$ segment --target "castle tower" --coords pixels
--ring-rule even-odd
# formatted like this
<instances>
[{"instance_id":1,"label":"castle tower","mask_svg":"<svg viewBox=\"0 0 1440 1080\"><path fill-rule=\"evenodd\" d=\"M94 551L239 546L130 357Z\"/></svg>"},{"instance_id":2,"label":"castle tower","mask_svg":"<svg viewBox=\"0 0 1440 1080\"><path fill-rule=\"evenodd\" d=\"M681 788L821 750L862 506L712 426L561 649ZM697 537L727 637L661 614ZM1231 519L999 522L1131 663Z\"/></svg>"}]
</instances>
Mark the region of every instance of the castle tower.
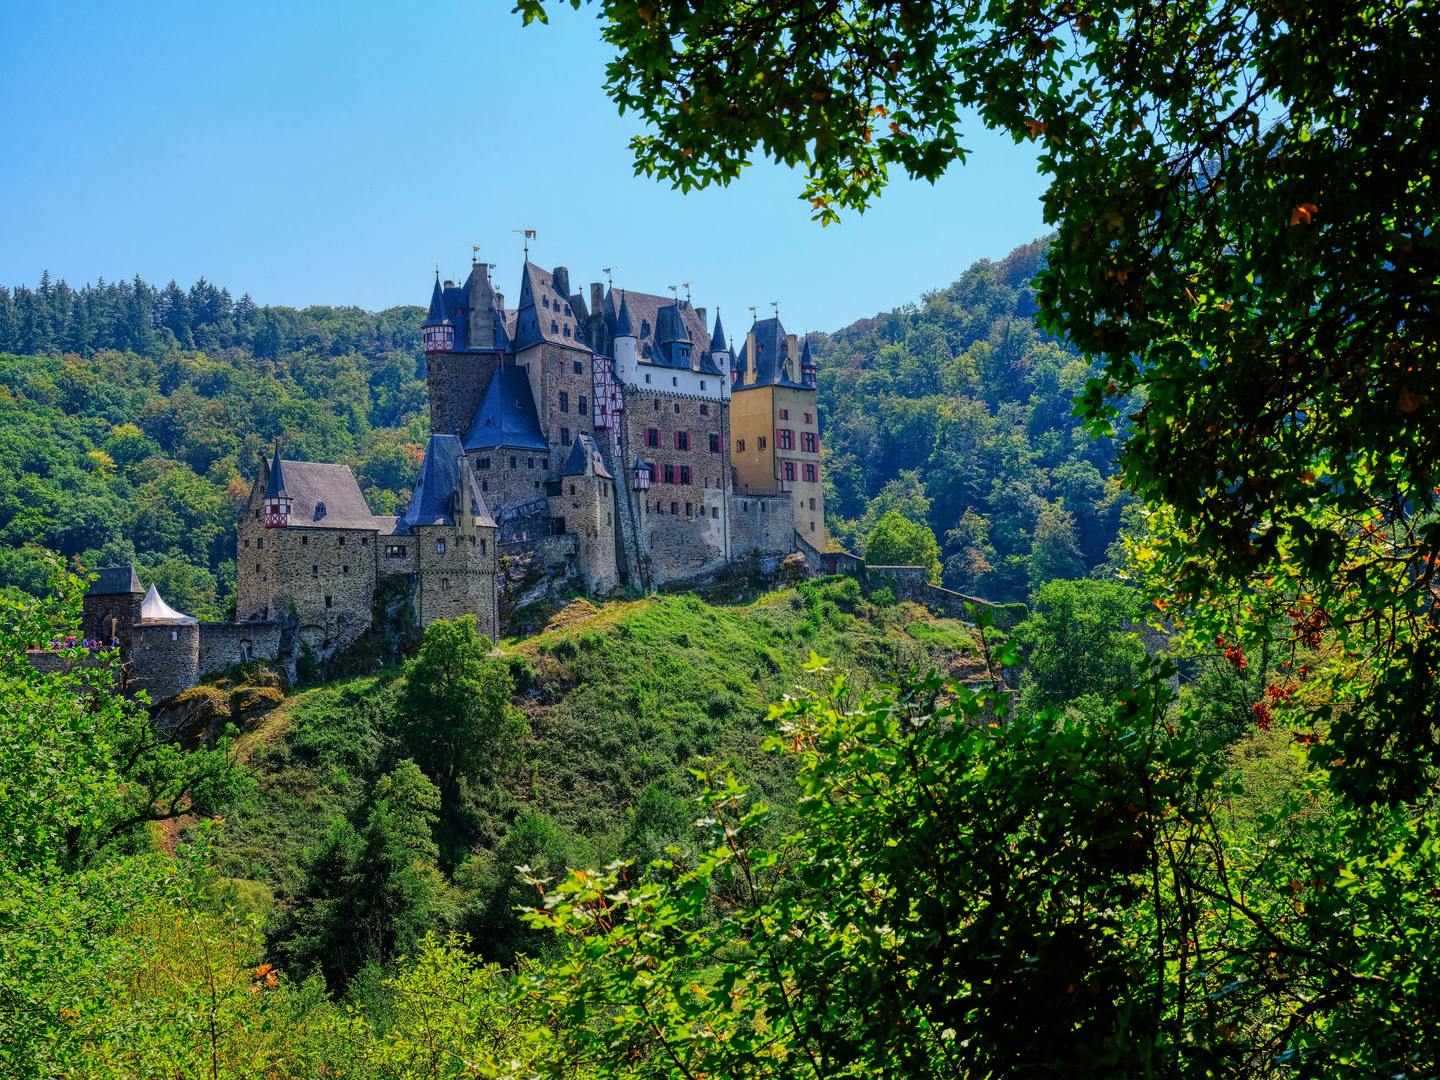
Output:
<instances>
[{"instance_id":1,"label":"castle tower","mask_svg":"<svg viewBox=\"0 0 1440 1080\"><path fill-rule=\"evenodd\" d=\"M593 438L582 434L576 439L560 478L560 493L549 497L551 518L564 518L564 532L577 535L577 564L587 589L596 594L606 594L619 584L615 539L616 533L614 517L617 505L614 477L610 473Z\"/></svg>"},{"instance_id":2,"label":"castle tower","mask_svg":"<svg viewBox=\"0 0 1440 1080\"><path fill-rule=\"evenodd\" d=\"M623 383L633 382L638 361L638 338L634 329L626 297L622 291L617 324L613 337L615 368L616 380Z\"/></svg>"},{"instance_id":3,"label":"castle tower","mask_svg":"<svg viewBox=\"0 0 1440 1080\"><path fill-rule=\"evenodd\" d=\"M290 521L290 514L293 501L286 488L279 449L278 439L264 497L264 524L267 529L288 528Z\"/></svg>"},{"instance_id":4,"label":"castle tower","mask_svg":"<svg viewBox=\"0 0 1440 1080\"><path fill-rule=\"evenodd\" d=\"M422 328L423 334L424 350L427 355L452 353L455 343L455 328L445 309L445 299L437 269L435 283L427 319Z\"/></svg>"}]
</instances>

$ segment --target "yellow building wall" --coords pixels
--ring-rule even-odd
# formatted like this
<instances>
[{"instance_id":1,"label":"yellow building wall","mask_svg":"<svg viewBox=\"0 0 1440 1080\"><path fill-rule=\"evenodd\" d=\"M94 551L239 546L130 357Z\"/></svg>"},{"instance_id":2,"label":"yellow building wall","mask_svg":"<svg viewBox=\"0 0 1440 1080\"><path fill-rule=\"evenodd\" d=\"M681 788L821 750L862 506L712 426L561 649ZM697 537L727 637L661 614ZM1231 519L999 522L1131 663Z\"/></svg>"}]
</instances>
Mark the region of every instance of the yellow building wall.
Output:
<instances>
[{"instance_id":1,"label":"yellow building wall","mask_svg":"<svg viewBox=\"0 0 1440 1080\"><path fill-rule=\"evenodd\" d=\"M730 403L731 461L734 472L734 488L736 493L742 495L748 492L776 492L780 490L776 477L773 423L774 412L773 387L763 386L741 390L733 389ZM765 449L760 449L760 441L765 438Z\"/></svg>"},{"instance_id":2,"label":"yellow building wall","mask_svg":"<svg viewBox=\"0 0 1440 1080\"><path fill-rule=\"evenodd\" d=\"M764 386L732 391L731 404L731 454L736 495L752 492L791 492L794 504L795 529L812 545L823 552L827 544L819 453L803 451L805 432L819 436L817 391L794 387ZM780 447L776 431L783 428L795 432L791 450ZM804 481L804 465L814 464L816 481ZM794 464L795 480L784 479L784 464Z\"/></svg>"}]
</instances>

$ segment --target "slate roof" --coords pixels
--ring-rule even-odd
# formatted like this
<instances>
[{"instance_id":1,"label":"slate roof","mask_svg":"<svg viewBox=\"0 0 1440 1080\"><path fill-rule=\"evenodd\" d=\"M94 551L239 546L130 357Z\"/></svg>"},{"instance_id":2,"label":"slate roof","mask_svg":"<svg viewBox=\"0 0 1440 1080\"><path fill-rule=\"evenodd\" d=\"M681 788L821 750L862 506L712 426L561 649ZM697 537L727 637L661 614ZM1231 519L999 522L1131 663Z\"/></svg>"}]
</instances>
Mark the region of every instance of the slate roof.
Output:
<instances>
[{"instance_id":1,"label":"slate roof","mask_svg":"<svg viewBox=\"0 0 1440 1080\"><path fill-rule=\"evenodd\" d=\"M528 376L524 370L512 364L503 364L497 367L463 442L464 450L488 449L502 447L548 451L549 447L541 430Z\"/></svg>"},{"instance_id":2,"label":"slate roof","mask_svg":"<svg viewBox=\"0 0 1440 1080\"><path fill-rule=\"evenodd\" d=\"M397 524L400 519L395 516L384 516L376 515L374 519L377 530L380 535L385 536L391 535L397 533Z\"/></svg>"},{"instance_id":3,"label":"slate roof","mask_svg":"<svg viewBox=\"0 0 1440 1080\"><path fill-rule=\"evenodd\" d=\"M349 467L344 465L290 461L284 461L283 466L285 488L292 501L290 527L345 529L376 529L376 523Z\"/></svg>"},{"instance_id":4,"label":"slate roof","mask_svg":"<svg viewBox=\"0 0 1440 1080\"><path fill-rule=\"evenodd\" d=\"M587 475L593 466L593 471L596 476L614 480L612 476L605 467L602 456L593 439L587 435L581 434L576 436L567 464L561 473L562 476Z\"/></svg>"},{"instance_id":5,"label":"slate roof","mask_svg":"<svg viewBox=\"0 0 1440 1080\"><path fill-rule=\"evenodd\" d=\"M406 529L426 525L454 525L460 482L469 483L479 525L495 526L488 507L475 485L469 469L460 465L464 450L460 439L452 435L431 435L407 513L403 517Z\"/></svg>"},{"instance_id":6,"label":"slate roof","mask_svg":"<svg viewBox=\"0 0 1440 1080\"><path fill-rule=\"evenodd\" d=\"M801 387L805 384L789 377L781 361L789 356L785 350L788 346L787 335L778 317L756 321L752 328L756 343L756 364L757 376L753 383L743 377L735 383L738 390L756 386L777 385ZM752 359L748 356L748 338L735 362L736 371L747 372ZM798 375L798 357L793 365Z\"/></svg>"},{"instance_id":7,"label":"slate roof","mask_svg":"<svg viewBox=\"0 0 1440 1080\"><path fill-rule=\"evenodd\" d=\"M602 311L611 339L620 334L619 316L622 309L628 312L633 336L637 338L637 352L641 362L663 367L682 367L716 375L720 373L707 351L692 351L691 358L698 361L698 367L690 363L675 364L670 354L660 347L665 343L660 336L662 308L675 308L674 313L665 316L667 334L683 330L687 342L704 342L710 338L709 331L690 301L612 288L607 292ZM651 355L646 355L647 345Z\"/></svg>"},{"instance_id":8,"label":"slate roof","mask_svg":"<svg viewBox=\"0 0 1440 1080\"><path fill-rule=\"evenodd\" d=\"M427 318L423 326L433 326L443 324L447 318L445 307L444 296L438 271L428 311Z\"/></svg>"},{"instance_id":9,"label":"slate roof","mask_svg":"<svg viewBox=\"0 0 1440 1080\"><path fill-rule=\"evenodd\" d=\"M121 566L101 568L97 571L98 577L87 589L87 595L106 595L132 593L139 593L144 591L131 563Z\"/></svg>"},{"instance_id":10,"label":"slate roof","mask_svg":"<svg viewBox=\"0 0 1440 1080\"><path fill-rule=\"evenodd\" d=\"M586 318L571 305L571 298L564 295L555 287L553 273L527 261L524 265L517 317L517 326L513 336L514 349L521 350L542 342L548 342L574 349L589 350L586 341L588 331Z\"/></svg>"},{"instance_id":11,"label":"slate roof","mask_svg":"<svg viewBox=\"0 0 1440 1080\"><path fill-rule=\"evenodd\" d=\"M473 268L471 274L462 285L442 285L438 276L433 290L425 326L440 325L447 321L454 327L454 352L470 351L468 307L474 273ZM497 322L497 348L507 350L511 348L514 336L515 313L506 311L503 306L503 295L495 292L495 315Z\"/></svg>"},{"instance_id":12,"label":"slate roof","mask_svg":"<svg viewBox=\"0 0 1440 1080\"><path fill-rule=\"evenodd\" d=\"M712 352L725 352L727 347L723 331L719 308L717 307L713 334L711 338L709 349Z\"/></svg>"},{"instance_id":13,"label":"slate roof","mask_svg":"<svg viewBox=\"0 0 1440 1080\"><path fill-rule=\"evenodd\" d=\"M272 462L264 495L265 499L275 499L288 497L280 453L277 441L273 462Z\"/></svg>"}]
</instances>

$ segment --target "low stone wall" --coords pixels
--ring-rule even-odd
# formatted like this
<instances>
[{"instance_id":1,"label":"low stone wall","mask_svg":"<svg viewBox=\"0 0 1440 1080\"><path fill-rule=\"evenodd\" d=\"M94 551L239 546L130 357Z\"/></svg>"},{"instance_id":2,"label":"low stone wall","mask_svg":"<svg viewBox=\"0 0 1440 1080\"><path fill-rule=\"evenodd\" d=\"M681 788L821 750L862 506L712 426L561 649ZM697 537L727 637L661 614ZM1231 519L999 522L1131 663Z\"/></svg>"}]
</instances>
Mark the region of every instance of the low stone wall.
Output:
<instances>
[{"instance_id":1,"label":"low stone wall","mask_svg":"<svg viewBox=\"0 0 1440 1080\"><path fill-rule=\"evenodd\" d=\"M793 500L789 492L757 494L729 494L730 550L732 559L742 558L756 552L763 556L784 555L795 550L795 528Z\"/></svg>"},{"instance_id":2,"label":"low stone wall","mask_svg":"<svg viewBox=\"0 0 1440 1080\"><path fill-rule=\"evenodd\" d=\"M200 675L223 670L233 665L255 659L273 660L278 659L283 622L277 620L221 623L205 622L200 624L198 671Z\"/></svg>"},{"instance_id":3,"label":"low stone wall","mask_svg":"<svg viewBox=\"0 0 1440 1080\"><path fill-rule=\"evenodd\" d=\"M93 687L92 674L99 675L107 670L105 658L109 650L97 650L84 650L77 656L69 656L65 651L43 650L26 650L26 658L37 671L45 675L64 674L79 670L87 673L85 679L87 686Z\"/></svg>"},{"instance_id":4,"label":"low stone wall","mask_svg":"<svg viewBox=\"0 0 1440 1080\"><path fill-rule=\"evenodd\" d=\"M867 580L873 587L890 587L897 597L919 603L949 618L962 619L973 619L965 605L990 608L995 615L998 623L1003 624L1011 620L1006 606L952 591L929 583L926 568L919 566L868 566L863 568Z\"/></svg>"}]
</instances>

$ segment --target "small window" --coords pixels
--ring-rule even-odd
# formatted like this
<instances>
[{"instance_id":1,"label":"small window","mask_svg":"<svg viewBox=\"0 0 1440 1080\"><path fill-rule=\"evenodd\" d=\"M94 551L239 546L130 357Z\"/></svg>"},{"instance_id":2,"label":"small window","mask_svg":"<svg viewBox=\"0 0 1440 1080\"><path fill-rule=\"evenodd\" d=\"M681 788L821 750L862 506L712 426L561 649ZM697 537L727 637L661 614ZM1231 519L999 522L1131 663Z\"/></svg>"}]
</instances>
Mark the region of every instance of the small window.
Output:
<instances>
[{"instance_id":1,"label":"small window","mask_svg":"<svg viewBox=\"0 0 1440 1080\"><path fill-rule=\"evenodd\" d=\"M560 429L560 440L562 446L570 446L570 432L568 428L562 426Z\"/></svg>"},{"instance_id":2,"label":"small window","mask_svg":"<svg viewBox=\"0 0 1440 1080\"><path fill-rule=\"evenodd\" d=\"M651 376L648 372L645 375L645 381L647 384L651 382ZM658 407L658 401L657 403L657 409ZM257 516L258 518L258 513Z\"/></svg>"},{"instance_id":3,"label":"small window","mask_svg":"<svg viewBox=\"0 0 1440 1080\"><path fill-rule=\"evenodd\" d=\"M442 591L448 591L450 587L450 579L447 577L442 577L441 582L441 587Z\"/></svg>"},{"instance_id":4,"label":"small window","mask_svg":"<svg viewBox=\"0 0 1440 1080\"><path fill-rule=\"evenodd\" d=\"M686 501L685 506L685 510L686 516L693 516L693 510L692 503Z\"/></svg>"},{"instance_id":5,"label":"small window","mask_svg":"<svg viewBox=\"0 0 1440 1080\"><path fill-rule=\"evenodd\" d=\"M262 573L262 568L260 563L257 563L255 569L257 575Z\"/></svg>"},{"instance_id":6,"label":"small window","mask_svg":"<svg viewBox=\"0 0 1440 1080\"><path fill-rule=\"evenodd\" d=\"M318 565L312 565L312 577L318 577Z\"/></svg>"},{"instance_id":7,"label":"small window","mask_svg":"<svg viewBox=\"0 0 1440 1080\"><path fill-rule=\"evenodd\" d=\"M262 519L262 512L258 510L255 513L255 518L257 521Z\"/></svg>"},{"instance_id":8,"label":"small window","mask_svg":"<svg viewBox=\"0 0 1440 1080\"><path fill-rule=\"evenodd\" d=\"M660 444L660 436L659 429L655 428L648 428L646 432L646 443L647 447L658 448Z\"/></svg>"},{"instance_id":9,"label":"small window","mask_svg":"<svg viewBox=\"0 0 1440 1080\"><path fill-rule=\"evenodd\" d=\"M779 413L780 419L784 420L788 420L788 409L781 409Z\"/></svg>"},{"instance_id":10,"label":"small window","mask_svg":"<svg viewBox=\"0 0 1440 1080\"><path fill-rule=\"evenodd\" d=\"M738 451L743 453L745 450L745 439L741 439L736 441L736 447Z\"/></svg>"},{"instance_id":11,"label":"small window","mask_svg":"<svg viewBox=\"0 0 1440 1080\"><path fill-rule=\"evenodd\" d=\"M577 411L579 415L587 415L587 398L583 395L578 396Z\"/></svg>"},{"instance_id":12,"label":"small window","mask_svg":"<svg viewBox=\"0 0 1440 1080\"><path fill-rule=\"evenodd\" d=\"M703 392L707 389L707 385L706 380L700 380L700 388ZM702 406L702 413L706 410L707 406Z\"/></svg>"},{"instance_id":13,"label":"small window","mask_svg":"<svg viewBox=\"0 0 1440 1080\"><path fill-rule=\"evenodd\" d=\"M654 399L654 410L659 412L660 407L660 403L659 399Z\"/></svg>"},{"instance_id":14,"label":"small window","mask_svg":"<svg viewBox=\"0 0 1440 1080\"><path fill-rule=\"evenodd\" d=\"M244 542L244 547L248 548L251 546L251 542L248 538Z\"/></svg>"},{"instance_id":15,"label":"small window","mask_svg":"<svg viewBox=\"0 0 1440 1080\"><path fill-rule=\"evenodd\" d=\"M345 542L345 537L341 536L338 539L338 546L344 546Z\"/></svg>"},{"instance_id":16,"label":"small window","mask_svg":"<svg viewBox=\"0 0 1440 1080\"><path fill-rule=\"evenodd\" d=\"M642 348L642 357L647 359L652 357L652 346L647 342ZM649 381L648 374L647 376L647 382Z\"/></svg>"},{"instance_id":17,"label":"small window","mask_svg":"<svg viewBox=\"0 0 1440 1080\"><path fill-rule=\"evenodd\" d=\"M721 436L717 433L710 433L709 439L710 452L715 453L721 452Z\"/></svg>"},{"instance_id":18,"label":"small window","mask_svg":"<svg viewBox=\"0 0 1440 1080\"><path fill-rule=\"evenodd\" d=\"M651 332L650 325L647 320L642 319L641 337L649 337Z\"/></svg>"},{"instance_id":19,"label":"small window","mask_svg":"<svg viewBox=\"0 0 1440 1080\"><path fill-rule=\"evenodd\" d=\"M679 414L681 410L680 406L677 402L673 407L674 414Z\"/></svg>"},{"instance_id":20,"label":"small window","mask_svg":"<svg viewBox=\"0 0 1440 1080\"><path fill-rule=\"evenodd\" d=\"M535 465L535 458L527 458L527 469L534 469Z\"/></svg>"},{"instance_id":21,"label":"small window","mask_svg":"<svg viewBox=\"0 0 1440 1080\"><path fill-rule=\"evenodd\" d=\"M563 326L563 335L567 338L571 337L571 331L568 323Z\"/></svg>"},{"instance_id":22,"label":"small window","mask_svg":"<svg viewBox=\"0 0 1440 1080\"><path fill-rule=\"evenodd\" d=\"M362 537L360 542L362 547L368 546L368 538L364 538Z\"/></svg>"},{"instance_id":23,"label":"small window","mask_svg":"<svg viewBox=\"0 0 1440 1080\"><path fill-rule=\"evenodd\" d=\"M479 548L481 554L485 554L487 541L482 538L479 542Z\"/></svg>"},{"instance_id":24,"label":"small window","mask_svg":"<svg viewBox=\"0 0 1440 1080\"><path fill-rule=\"evenodd\" d=\"M683 465L680 468L680 483L683 485L689 485L691 482L691 470L689 466Z\"/></svg>"},{"instance_id":25,"label":"small window","mask_svg":"<svg viewBox=\"0 0 1440 1080\"><path fill-rule=\"evenodd\" d=\"M666 464L664 467L664 482L668 484L673 484L676 482L675 473L675 466L672 464Z\"/></svg>"},{"instance_id":26,"label":"small window","mask_svg":"<svg viewBox=\"0 0 1440 1080\"><path fill-rule=\"evenodd\" d=\"M308 546L309 536L307 535L302 535L301 540L302 546Z\"/></svg>"},{"instance_id":27,"label":"small window","mask_svg":"<svg viewBox=\"0 0 1440 1080\"><path fill-rule=\"evenodd\" d=\"M812 414L808 413L804 413L804 423L809 424L813 423L813 419Z\"/></svg>"},{"instance_id":28,"label":"small window","mask_svg":"<svg viewBox=\"0 0 1440 1080\"><path fill-rule=\"evenodd\" d=\"M436 542L436 548L437 554L445 554L446 550L446 543L443 539Z\"/></svg>"},{"instance_id":29,"label":"small window","mask_svg":"<svg viewBox=\"0 0 1440 1080\"><path fill-rule=\"evenodd\" d=\"M810 523L810 531L815 532L816 530L816 523L812 520Z\"/></svg>"},{"instance_id":30,"label":"small window","mask_svg":"<svg viewBox=\"0 0 1440 1080\"><path fill-rule=\"evenodd\" d=\"M576 495L576 489L575 484L572 483L569 485L570 489L570 494L572 497Z\"/></svg>"},{"instance_id":31,"label":"small window","mask_svg":"<svg viewBox=\"0 0 1440 1080\"><path fill-rule=\"evenodd\" d=\"M350 569L348 565L342 565L342 575L348 575Z\"/></svg>"},{"instance_id":32,"label":"small window","mask_svg":"<svg viewBox=\"0 0 1440 1080\"><path fill-rule=\"evenodd\" d=\"M480 457L478 460L479 469L488 470L491 466L490 457Z\"/></svg>"},{"instance_id":33,"label":"small window","mask_svg":"<svg viewBox=\"0 0 1440 1080\"><path fill-rule=\"evenodd\" d=\"M548 310L550 306L549 302L548 297L542 297L542 306Z\"/></svg>"},{"instance_id":34,"label":"small window","mask_svg":"<svg viewBox=\"0 0 1440 1080\"><path fill-rule=\"evenodd\" d=\"M762 450L766 449L766 436L760 436L757 440L757 449Z\"/></svg>"},{"instance_id":35,"label":"small window","mask_svg":"<svg viewBox=\"0 0 1440 1080\"><path fill-rule=\"evenodd\" d=\"M816 499L812 497L809 500L809 509L813 511L816 509Z\"/></svg>"},{"instance_id":36,"label":"small window","mask_svg":"<svg viewBox=\"0 0 1440 1080\"><path fill-rule=\"evenodd\" d=\"M794 462L786 461L783 466L784 478L787 481L794 481L796 477L795 466Z\"/></svg>"},{"instance_id":37,"label":"small window","mask_svg":"<svg viewBox=\"0 0 1440 1080\"><path fill-rule=\"evenodd\" d=\"M256 546L257 550L263 549L264 541L263 537L256 539Z\"/></svg>"},{"instance_id":38,"label":"small window","mask_svg":"<svg viewBox=\"0 0 1440 1080\"><path fill-rule=\"evenodd\" d=\"M804 466L804 477L807 482L817 482L817 467L812 463L806 463ZM812 505L814 500L812 499Z\"/></svg>"},{"instance_id":39,"label":"small window","mask_svg":"<svg viewBox=\"0 0 1440 1080\"><path fill-rule=\"evenodd\" d=\"M559 400L559 410L562 412L569 412L569 397L568 393L564 391L560 391L558 396Z\"/></svg>"},{"instance_id":40,"label":"small window","mask_svg":"<svg viewBox=\"0 0 1440 1080\"><path fill-rule=\"evenodd\" d=\"M509 467L514 470L517 466L517 458L514 456L510 456L509 461Z\"/></svg>"},{"instance_id":41,"label":"small window","mask_svg":"<svg viewBox=\"0 0 1440 1080\"><path fill-rule=\"evenodd\" d=\"M701 404L699 408L700 415L705 416L709 416L709 406L706 404ZM705 387L702 381L702 389Z\"/></svg>"},{"instance_id":42,"label":"small window","mask_svg":"<svg viewBox=\"0 0 1440 1080\"><path fill-rule=\"evenodd\" d=\"M573 373L578 375L583 373L582 361L573 361Z\"/></svg>"},{"instance_id":43,"label":"small window","mask_svg":"<svg viewBox=\"0 0 1440 1080\"><path fill-rule=\"evenodd\" d=\"M672 386L678 387L678 376L674 376L672 379Z\"/></svg>"},{"instance_id":44,"label":"small window","mask_svg":"<svg viewBox=\"0 0 1440 1080\"><path fill-rule=\"evenodd\" d=\"M482 492L488 493L488 480L482 480Z\"/></svg>"},{"instance_id":45,"label":"small window","mask_svg":"<svg viewBox=\"0 0 1440 1080\"><path fill-rule=\"evenodd\" d=\"M406 555L406 545L391 544L386 546L386 558L404 558Z\"/></svg>"},{"instance_id":46,"label":"small window","mask_svg":"<svg viewBox=\"0 0 1440 1080\"><path fill-rule=\"evenodd\" d=\"M671 505L670 513L674 515L678 514L678 503L672 500Z\"/></svg>"},{"instance_id":47,"label":"small window","mask_svg":"<svg viewBox=\"0 0 1440 1080\"><path fill-rule=\"evenodd\" d=\"M332 596L327 595L324 599L326 608L329 609L333 607L333 600Z\"/></svg>"},{"instance_id":48,"label":"small window","mask_svg":"<svg viewBox=\"0 0 1440 1080\"><path fill-rule=\"evenodd\" d=\"M690 433L686 431L675 431L675 448L679 450L690 450Z\"/></svg>"},{"instance_id":49,"label":"small window","mask_svg":"<svg viewBox=\"0 0 1440 1080\"><path fill-rule=\"evenodd\" d=\"M172 629L172 641L178 641L178 631Z\"/></svg>"},{"instance_id":50,"label":"small window","mask_svg":"<svg viewBox=\"0 0 1440 1080\"><path fill-rule=\"evenodd\" d=\"M719 514L718 511L718 507L711 507L711 515L712 519L718 519Z\"/></svg>"}]
</instances>

